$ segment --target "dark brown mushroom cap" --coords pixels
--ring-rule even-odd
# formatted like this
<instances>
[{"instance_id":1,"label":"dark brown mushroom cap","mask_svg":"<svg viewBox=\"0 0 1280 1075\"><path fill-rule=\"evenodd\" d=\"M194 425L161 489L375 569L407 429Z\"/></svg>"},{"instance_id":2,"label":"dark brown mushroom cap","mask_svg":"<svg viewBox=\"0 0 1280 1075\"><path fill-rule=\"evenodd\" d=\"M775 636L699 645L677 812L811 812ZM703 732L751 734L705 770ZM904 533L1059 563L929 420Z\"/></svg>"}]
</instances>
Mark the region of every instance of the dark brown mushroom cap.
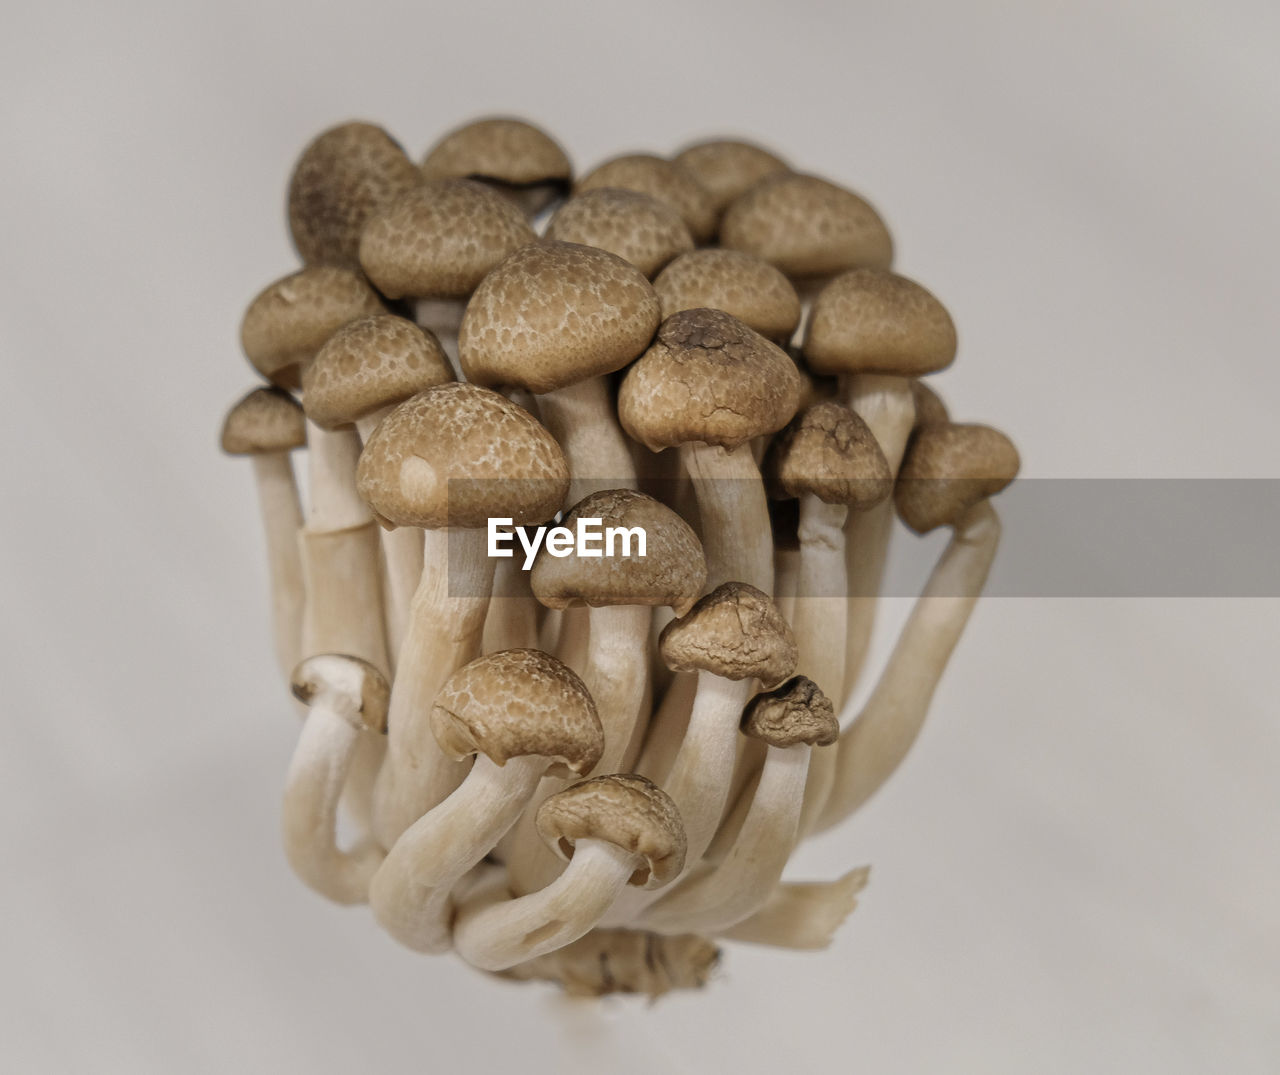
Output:
<instances>
[{"instance_id":1,"label":"dark brown mushroom cap","mask_svg":"<svg viewBox=\"0 0 1280 1075\"><path fill-rule=\"evenodd\" d=\"M703 308L678 312L662 323L655 342L626 373L618 394L619 419L628 433L653 451L688 442L702 442L734 449L752 438L779 430L793 416L798 402L801 380L793 361L780 348L726 313Z\"/></svg>"},{"instance_id":2,"label":"dark brown mushroom cap","mask_svg":"<svg viewBox=\"0 0 1280 1075\"><path fill-rule=\"evenodd\" d=\"M798 745L825 746L836 742L839 736L839 727L831 700L810 678L801 675L792 678L773 690L756 696L745 710L741 728L748 737L761 740L771 747L786 748Z\"/></svg>"},{"instance_id":3,"label":"dark brown mushroom cap","mask_svg":"<svg viewBox=\"0 0 1280 1075\"><path fill-rule=\"evenodd\" d=\"M302 408L290 394L276 387L265 387L252 390L234 405L225 417L221 433L221 447L224 452L234 455L249 455L288 451L305 446L306 442L305 418Z\"/></svg>"},{"instance_id":4,"label":"dark brown mushroom cap","mask_svg":"<svg viewBox=\"0 0 1280 1075\"><path fill-rule=\"evenodd\" d=\"M548 759L550 774L568 777L588 772L598 763L604 746L604 735L594 702L579 676L552 655L532 648L494 652L471 662L448 678L437 694L430 715L431 730L444 753L458 760L481 752L500 766L515 757L536 756Z\"/></svg>"},{"instance_id":5,"label":"dark brown mushroom cap","mask_svg":"<svg viewBox=\"0 0 1280 1075\"><path fill-rule=\"evenodd\" d=\"M875 210L857 194L813 176L785 172L762 180L729 205L720 224L720 241L723 246L752 253L768 261L792 278L823 276L862 266L889 268L894 250L889 232Z\"/></svg>"},{"instance_id":6,"label":"dark brown mushroom cap","mask_svg":"<svg viewBox=\"0 0 1280 1075\"><path fill-rule=\"evenodd\" d=\"M345 324L358 318L385 312L382 301L364 277L353 271L335 266L316 265L307 268L271 283L253 299L245 313L241 326L241 347L255 368L267 379L285 388L297 388L300 384L301 368L309 362L332 333Z\"/></svg>"},{"instance_id":7,"label":"dark brown mushroom cap","mask_svg":"<svg viewBox=\"0 0 1280 1075\"><path fill-rule=\"evenodd\" d=\"M791 628L767 595L747 583L727 582L701 598L687 615L668 624L659 637L660 651L667 665L675 671L707 671L724 678L735 680L758 678L768 687L778 683L794 673L798 650Z\"/></svg>"},{"instance_id":8,"label":"dark brown mushroom cap","mask_svg":"<svg viewBox=\"0 0 1280 1075\"><path fill-rule=\"evenodd\" d=\"M353 656L338 654L321 654L303 659L291 673L291 689L294 697L310 707L322 696L330 709L354 726L385 733L390 690L386 679L378 669L367 661Z\"/></svg>"},{"instance_id":9,"label":"dark brown mushroom cap","mask_svg":"<svg viewBox=\"0 0 1280 1075\"><path fill-rule=\"evenodd\" d=\"M729 314L770 340L785 341L794 333L801 316L801 303L795 289L783 273L762 259L740 251L709 248L683 254L666 267L655 279L654 286L662 305L664 319L682 310L701 308L717 309Z\"/></svg>"},{"instance_id":10,"label":"dark brown mushroom cap","mask_svg":"<svg viewBox=\"0 0 1280 1075\"><path fill-rule=\"evenodd\" d=\"M665 792L646 778L636 775L615 774L598 777L572 786L549 797L538 810L535 819L537 830L547 845L569 860L577 840L592 839L609 842L645 860L630 877L629 884L654 889L676 878L683 869L687 845L683 823L675 804Z\"/></svg>"},{"instance_id":11,"label":"dark brown mushroom cap","mask_svg":"<svg viewBox=\"0 0 1280 1075\"><path fill-rule=\"evenodd\" d=\"M862 418L847 407L834 401L819 402L797 415L769 448L762 470L768 476L771 496L798 497L810 494L830 504L845 504L857 511L865 510L887 499L893 489L893 475L877 440Z\"/></svg>"},{"instance_id":12,"label":"dark brown mushroom cap","mask_svg":"<svg viewBox=\"0 0 1280 1075\"><path fill-rule=\"evenodd\" d=\"M699 142L684 149L674 158L676 162L687 168L710 194L715 212L720 213L734 200L767 176L790 170L788 165L777 156L760 146L739 140L717 139Z\"/></svg>"},{"instance_id":13,"label":"dark brown mushroom cap","mask_svg":"<svg viewBox=\"0 0 1280 1075\"><path fill-rule=\"evenodd\" d=\"M543 546L530 575L532 590L540 602L549 608L562 608L581 603L595 607L613 605L671 606L679 615L687 612L706 584L706 566L702 545L693 530L675 511L651 497L630 490L620 489L592 493L574 506L561 521L563 526L575 530L578 519L598 519L601 534L610 527L639 528L645 536L645 556L638 556L639 542L633 539L628 555L551 556Z\"/></svg>"},{"instance_id":14,"label":"dark brown mushroom cap","mask_svg":"<svg viewBox=\"0 0 1280 1075\"><path fill-rule=\"evenodd\" d=\"M888 271L857 268L838 277L825 286L815 301L804 340L804 355L816 372L835 374L863 372L915 377L941 370L954 361L957 345L954 323L945 308L928 290L911 280Z\"/></svg>"},{"instance_id":15,"label":"dark brown mushroom cap","mask_svg":"<svg viewBox=\"0 0 1280 1075\"><path fill-rule=\"evenodd\" d=\"M557 513L568 490L569 470L557 441L529 413L497 393L467 383L451 383L426 390L401 404L381 421L362 451L357 470L357 488L383 526L483 528L490 517L511 517L516 525L539 524Z\"/></svg>"},{"instance_id":16,"label":"dark brown mushroom cap","mask_svg":"<svg viewBox=\"0 0 1280 1075\"><path fill-rule=\"evenodd\" d=\"M294 167L288 190L288 221L294 244L305 264L334 264L357 269L360 234L369 217L422 180L420 172L401 147L381 126L351 121L323 132L306 147Z\"/></svg>"},{"instance_id":17,"label":"dark brown mushroom cap","mask_svg":"<svg viewBox=\"0 0 1280 1075\"><path fill-rule=\"evenodd\" d=\"M384 407L398 403L425 389L454 380L449 362L437 340L407 319L386 314L350 322L332 335L303 372L304 405L308 417L322 428L331 429L347 425Z\"/></svg>"},{"instance_id":18,"label":"dark brown mushroom cap","mask_svg":"<svg viewBox=\"0 0 1280 1075\"><path fill-rule=\"evenodd\" d=\"M697 242L708 241L715 232L716 213L712 197L684 166L651 154L629 154L610 159L579 180L576 187L578 193L602 187L629 189L647 194L671 206L680 216Z\"/></svg>"},{"instance_id":19,"label":"dark brown mushroom cap","mask_svg":"<svg viewBox=\"0 0 1280 1075\"><path fill-rule=\"evenodd\" d=\"M945 403L937 392L924 381L916 379L911 384L915 412L914 427L927 425L946 424L951 420Z\"/></svg>"},{"instance_id":20,"label":"dark brown mushroom cap","mask_svg":"<svg viewBox=\"0 0 1280 1075\"><path fill-rule=\"evenodd\" d=\"M599 248L619 256L650 277L679 254L693 249L694 243L686 225L673 208L653 197L636 191L602 187L578 193L559 208L548 223L546 238Z\"/></svg>"},{"instance_id":21,"label":"dark brown mushroom cap","mask_svg":"<svg viewBox=\"0 0 1280 1075\"><path fill-rule=\"evenodd\" d=\"M466 377L478 384L520 386L538 394L617 370L642 353L659 324L659 303L650 283L636 267L606 251L570 243L544 240L515 252L485 277L468 303L459 332L459 358Z\"/></svg>"},{"instance_id":22,"label":"dark brown mushroom cap","mask_svg":"<svg viewBox=\"0 0 1280 1075\"><path fill-rule=\"evenodd\" d=\"M370 218L360 239L359 262L379 290L390 298L466 298L497 263L536 237L521 211L509 200L483 184L465 179L430 180L406 192Z\"/></svg>"},{"instance_id":23,"label":"dark brown mushroom cap","mask_svg":"<svg viewBox=\"0 0 1280 1075\"><path fill-rule=\"evenodd\" d=\"M1020 465L1017 449L1003 433L984 425L945 424L922 426L916 430L909 443L895 487L895 505L902 520L915 531L923 533L940 526L953 526L970 507L998 493L1014 480Z\"/></svg>"},{"instance_id":24,"label":"dark brown mushroom cap","mask_svg":"<svg viewBox=\"0 0 1280 1075\"><path fill-rule=\"evenodd\" d=\"M570 162L562 147L546 132L527 122L512 117L490 117L468 123L443 136L426 154L421 171L427 179L466 178L495 182L517 187L551 183L568 186L572 171Z\"/></svg>"}]
</instances>

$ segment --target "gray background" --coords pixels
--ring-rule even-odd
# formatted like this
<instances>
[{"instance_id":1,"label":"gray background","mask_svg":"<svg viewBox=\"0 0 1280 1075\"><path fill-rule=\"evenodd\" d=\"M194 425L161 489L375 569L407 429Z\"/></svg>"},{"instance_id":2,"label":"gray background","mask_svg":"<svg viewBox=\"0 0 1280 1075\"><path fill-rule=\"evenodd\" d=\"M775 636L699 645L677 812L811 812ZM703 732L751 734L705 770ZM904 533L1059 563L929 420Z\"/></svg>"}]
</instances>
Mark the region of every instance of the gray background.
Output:
<instances>
[{"instance_id":1,"label":"gray background","mask_svg":"<svg viewBox=\"0 0 1280 1075\"><path fill-rule=\"evenodd\" d=\"M827 876L870 861L873 884L831 951L797 956L737 947L712 989L660 1003L580 1006L398 951L361 912L332 909L290 879L276 843L278 795L297 725L269 660L262 549L249 468L215 452L222 410L253 381L236 345L239 313L258 288L293 265L281 211L291 158L317 130L349 116L383 121L416 155L441 131L479 112L522 110L556 132L582 168L630 147L666 151L697 135L745 133L871 197L896 233L900 268L935 289L961 325L961 359L939 381L959 417L998 423L1017 438L1029 477L1277 477L1278 8L1268 3L689 4L315 5L224 0L217 4L8 5L0 51L3 247L0 283L4 720L0 724L0 1066L13 1071L553 1070L676 1071L1274 1072L1280 1064L1280 865L1277 860L1275 651L1280 615L1276 600L994 599L977 612L918 749L895 781L851 822L802 853L796 876Z\"/></svg>"}]
</instances>

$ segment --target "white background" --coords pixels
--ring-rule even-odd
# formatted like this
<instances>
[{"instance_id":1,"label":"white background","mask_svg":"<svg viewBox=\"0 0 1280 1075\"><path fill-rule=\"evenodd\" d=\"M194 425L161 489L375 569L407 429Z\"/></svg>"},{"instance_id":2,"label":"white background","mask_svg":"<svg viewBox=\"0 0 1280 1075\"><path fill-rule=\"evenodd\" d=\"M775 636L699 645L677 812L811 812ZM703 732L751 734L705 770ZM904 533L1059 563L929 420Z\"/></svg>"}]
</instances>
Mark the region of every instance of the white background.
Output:
<instances>
[{"instance_id":1,"label":"white background","mask_svg":"<svg viewBox=\"0 0 1280 1075\"><path fill-rule=\"evenodd\" d=\"M897 778L855 819L802 854L797 875L827 876L870 861L873 884L831 951L800 956L735 947L709 990L660 1002L576 1005L397 950L362 911L332 909L291 880L277 846L278 794L297 726L268 654L263 553L249 468L216 452L221 413L253 380L236 344L240 312L256 290L294 265L281 210L291 159L320 128L354 116L384 123L416 155L442 131L478 113L522 111L557 133L582 169L625 149L669 151L697 135L745 133L871 197L896 233L899 267L943 296L962 328L961 358L939 381L958 417L999 423L1017 438L1029 477L1277 477L1280 10L1272 3L701 3L320 6L223 0L219 4L8 4L0 48L0 235L3 729L0 733L0 1068L17 1072L604 1070L615 1072L1273 1072L1280 1069L1280 859L1277 837L1276 601L999 599L977 612L919 746Z\"/></svg>"}]
</instances>

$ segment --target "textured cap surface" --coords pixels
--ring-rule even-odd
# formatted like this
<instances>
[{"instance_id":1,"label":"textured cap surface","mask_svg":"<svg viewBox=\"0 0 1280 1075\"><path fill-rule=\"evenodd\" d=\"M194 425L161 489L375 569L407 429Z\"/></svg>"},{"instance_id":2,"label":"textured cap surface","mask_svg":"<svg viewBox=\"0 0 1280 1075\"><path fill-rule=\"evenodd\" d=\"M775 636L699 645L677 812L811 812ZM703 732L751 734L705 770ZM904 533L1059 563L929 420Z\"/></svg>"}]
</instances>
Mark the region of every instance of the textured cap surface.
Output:
<instances>
[{"instance_id":1,"label":"textured cap surface","mask_svg":"<svg viewBox=\"0 0 1280 1075\"><path fill-rule=\"evenodd\" d=\"M652 196L635 191L603 187L581 192L570 199L555 212L546 229L547 238L575 243L607 250L629 262L647 276L651 276L679 254L693 249L693 240L686 225L673 208Z\"/></svg>"},{"instance_id":2,"label":"textured cap surface","mask_svg":"<svg viewBox=\"0 0 1280 1075\"><path fill-rule=\"evenodd\" d=\"M660 273L653 283L662 305L662 315L665 319L682 310L708 308L728 313L768 339L781 342L791 338L801 318L801 302L793 286L783 273L762 259L740 251L708 248L687 253L677 258Z\"/></svg>"},{"instance_id":3,"label":"textured cap surface","mask_svg":"<svg viewBox=\"0 0 1280 1075\"><path fill-rule=\"evenodd\" d=\"M519 186L553 182L567 185L571 176L571 166L565 151L550 135L530 123L512 117L490 117L468 123L446 134L427 152L421 169L427 179L456 178L472 178Z\"/></svg>"},{"instance_id":4,"label":"textured cap surface","mask_svg":"<svg viewBox=\"0 0 1280 1075\"><path fill-rule=\"evenodd\" d=\"M785 748L803 744L823 746L835 743L839 736L839 727L831 701L812 680L804 676L796 676L771 691L757 695L745 709L741 729L746 736L763 741L771 747Z\"/></svg>"},{"instance_id":5,"label":"textured cap surface","mask_svg":"<svg viewBox=\"0 0 1280 1075\"><path fill-rule=\"evenodd\" d=\"M700 142L686 148L674 158L677 163L687 168L710 194L715 212L720 213L730 203L759 181L770 175L789 171L788 164L761 146L738 140L720 139Z\"/></svg>"},{"instance_id":6,"label":"textured cap surface","mask_svg":"<svg viewBox=\"0 0 1280 1075\"><path fill-rule=\"evenodd\" d=\"M292 450L304 446L306 442L305 418L302 408L290 394L278 388L268 387L252 390L234 405L225 417L221 433L221 447L224 452L234 455L248 455Z\"/></svg>"},{"instance_id":7,"label":"textured cap surface","mask_svg":"<svg viewBox=\"0 0 1280 1075\"><path fill-rule=\"evenodd\" d=\"M862 418L847 407L834 401L816 403L797 416L770 445L763 468L770 479L771 494L798 497L811 493L827 503L845 504L855 510L865 510L886 499L893 490L893 475L877 440Z\"/></svg>"},{"instance_id":8,"label":"textured cap surface","mask_svg":"<svg viewBox=\"0 0 1280 1075\"><path fill-rule=\"evenodd\" d=\"M969 507L1000 492L1014 480L1020 465L1017 449L1003 433L984 425L924 425L915 431L909 443L895 487L895 504L901 519L915 531L923 533L940 526L954 525Z\"/></svg>"},{"instance_id":9,"label":"textured cap surface","mask_svg":"<svg viewBox=\"0 0 1280 1075\"><path fill-rule=\"evenodd\" d=\"M338 654L320 654L305 659L296 666L291 675L291 689L294 696L308 706L322 698L330 709L353 725L377 732L385 732L390 690L386 678L372 664L357 657Z\"/></svg>"},{"instance_id":10,"label":"textured cap surface","mask_svg":"<svg viewBox=\"0 0 1280 1075\"><path fill-rule=\"evenodd\" d=\"M792 630L769 597L754 587L740 582L726 582L700 599L686 616L667 625L660 637L660 650L668 666L676 671L708 671L728 679L759 678L767 687L778 683L794 673L797 656L797 648Z\"/></svg>"},{"instance_id":11,"label":"textured cap surface","mask_svg":"<svg viewBox=\"0 0 1280 1075\"><path fill-rule=\"evenodd\" d=\"M715 232L716 212L712 197L684 166L651 154L631 154L612 158L578 181L576 190L581 192L603 187L628 189L647 194L671 206L680 216L697 242L708 241Z\"/></svg>"}]
</instances>

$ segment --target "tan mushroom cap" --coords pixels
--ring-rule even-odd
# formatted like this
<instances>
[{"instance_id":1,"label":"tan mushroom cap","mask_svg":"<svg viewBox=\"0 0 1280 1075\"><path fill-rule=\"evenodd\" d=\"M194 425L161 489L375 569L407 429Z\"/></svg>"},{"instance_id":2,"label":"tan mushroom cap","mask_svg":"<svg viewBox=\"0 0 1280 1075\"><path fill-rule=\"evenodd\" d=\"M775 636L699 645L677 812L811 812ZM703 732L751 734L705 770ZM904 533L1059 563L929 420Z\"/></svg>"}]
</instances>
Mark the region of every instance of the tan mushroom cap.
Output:
<instances>
[{"instance_id":1,"label":"tan mushroom cap","mask_svg":"<svg viewBox=\"0 0 1280 1075\"><path fill-rule=\"evenodd\" d=\"M832 400L815 404L799 414L771 444L762 469L768 475L771 495L795 497L814 495L827 503L848 505L852 510L863 511L887 499L893 489L893 475L877 439L861 417L844 405Z\"/></svg>"},{"instance_id":2,"label":"tan mushroom cap","mask_svg":"<svg viewBox=\"0 0 1280 1075\"><path fill-rule=\"evenodd\" d=\"M768 595L747 583L727 582L701 598L687 615L668 624L661 634L659 644L661 653L668 666L675 671L707 671L724 678L735 680L758 678L768 687L783 681L794 672L797 659L797 646L791 628Z\"/></svg>"},{"instance_id":3,"label":"tan mushroom cap","mask_svg":"<svg viewBox=\"0 0 1280 1075\"><path fill-rule=\"evenodd\" d=\"M493 266L536 237L521 211L509 200L483 184L465 179L431 180L408 191L370 218L360 239L359 262L379 290L390 298L466 298Z\"/></svg>"},{"instance_id":4,"label":"tan mushroom cap","mask_svg":"<svg viewBox=\"0 0 1280 1075\"><path fill-rule=\"evenodd\" d=\"M772 691L757 695L745 710L741 727L746 736L763 741L771 747L786 748L798 745L825 746L837 741L840 731L831 700L811 679L802 675L794 677Z\"/></svg>"},{"instance_id":5,"label":"tan mushroom cap","mask_svg":"<svg viewBox=\"0 0 1280 1075\"><path fill-rule=\"evenodd\" d=\"M924 287L905 277L884 270L858 269L840 275L825 286L815 301L804 340L804 355L816 372L838 374L866 372L914 377L942 370L954 360L957 344L955 327L945 307Z\"/></svg>"},{"instance_id":6,"label":"tan mushroom cap","mask_svg":"<svg viewBox=\"0 0 1280 1075\"><path fill-rule=\"evenodd\" d=\"M791 170L784 161L759 145L739 140L715 138L688 146L673 159L689 170L710 194L715 212L720 213L734 200L761 180L771 175Z\"/></svg>"},{"instance_id":7,"label":"tan mushroom cap","mask_svg":"<svg viewBox=\"0 0 1280 1075\"><path fill-rule=\"evenodd\" d=\"M1000 492L1013 481L1021 464L1017 450L1007 436L995 429L984 425L945 424L922 426L916 430L908 446L895 488L895 505L902 520L915 531L923 533L940 526L954 525L968 508Z\"/></svg>"},{"instance_id":8,"label":"tan mushroom cap","mask_svg":"<svg viewBox=\"0 0 1280 1075\"><path fill-rule=\"evenodd\" d=\"M549 222L545 237L607 250L627 261L650 278L676 256L693 249L694 243L688 228L673 208L651 196L637 191L601 187L578 193L559 208Z\"/></svg>"},{"instance_id":9,"label":"tan mushroom cap","mask_svg":"<svg viewBox=\"0 0 1280 1075\"><path fill-rule=\"evenodd\" d=\"M568 490L569 469L557 441L528 412L488 389L465 383L450 383L426 390L403 403L384 418L363 449L357 470L357 488L383 526L483 528L491 516L512 518L516 525L539 524L557 513Z\"/></svg>"},{"instance_id":10,"label":"tan mushroom cap","mask_svg":"<svg viewBox=\"0 0 1280 1075\"><path fill-rule=\"evenodd\" d=\"M762 259L740 251L709 248L683 254L664 269L654 281L665 318L686 309L711 308L728 313L768 339L781 342L791 338L801 318L801 303L794 287L782 272Z\"/></svg>"},{"instance_id":11,"label":"tan mushroom cap","mask_svg":"<svg viewBox=\"0 0 1280 1075\"><path fill-rule=\"evenodd\" d=\"M780 348L726 313L703 308L678 312L662 323L655 342L628 371L619 389L619 420L630 435L654 451L689 442L703 442L732 449L757 436L779 430L793 416L798 403L801 379L793 361Z\"/></svg>"},{"instance_id":12,"label":"tan mushroom cap","mask_svg":"<svg viewBox=\"0 0 1280 1075\"><path fill-rule=\"evenodd\" d=\"M723 246L752 253L768 261L792 278L823 276L862 266L888 269L892 261L893 244L885 224L869 203L850 191L813 176L785 172L762 180L729 205L720 224L720 241Z\"/></svg>"},{"instance_id":13,"label":"tan mushroom cap","mask_svg":"<svg viewBox=\"0 0 1280 1075\"><path fill-rule=\"evenodd\" d=\"M360 234L369 217L422 180L421 173L399 144L383 128L368 123L352 122L333 127L319 135L304 150L294 167L288 190L288 222L294 244L305 264L334 264L357 269Z\"/></svg>"},{"instance_id":14,"label":"tan mushroom cap","mask_svg":"<svg viewBox=\"0 0 1280 1075\"><path fill-rule=\"evenodd\" d=\"M480 752L500 766L516 756L539 756L552 762L549 773L566 777L583 774L597 765L604 747L604 735L594 702L579 676L552 655L531 648L494 652L471 662L449 677L436 696L430 715L431 729L443 752L458 760Z\"/></svg>"},{"instance_id":15,"label":"tan mushroom cap","mask_svg":"<svg viewBox=\"0 0 1280 1075\"><path fill-rule=\"evenodd\" d=\"M945 424L950 421L949 411L941 396L930 386L922 380L913 380L911 384L915 411L914 426Z\"/></svg>"},{"instance_id":16,"label":"tan mushroom cap","mask_svg":"<svg viewBox=\"0 0 1280 1075\"><path fill-rule=\"evenodd\" d=\"M300 386L301 367L310 361L332 333L351 320L384 312L382 301L364 277L353 271L335 266L312 266L273 282L254 298L247 309L241 324L241 346L249 361L264 377L286 389Z\"/></svg>"},{"instance_id":17,"label":"tan mushroom cap","mask_svg":"<svg viewBox=\"0 0 1280 1075\"><path fill-rule=\"evenodd\" d=\"M629 189L647 194L671 206L682 218L696 242L706 242L714 235L717 214L712 196L687 169L681 165L652 154L629 154L610 159L579 180L575 188L578 193L602 187Z\"/></svg>"},{"instance_id":18,"label":"tan mushroom cap","mask_svg":"<svg viewBox=\"0 0 1280 1075\"><path fill-rule=\"evenodd\" d=\"M302 408L290 394L276 387L265 387L252 390L238 401L226 415L221 432L221 449L230 455L252 455L293 450L306 445L305 417Z\"/></svg>"},{"instance_id":19,"label":"tan mushroom cap","mask_svg":"<svg viewBox=\"0 0 1280 1075\"><path fill-rule=\"evenodd\" d=\"M552 183L568 186L572 172L571 164L563 148L545 131L525 121L510 117L488 117L468 123L446 134L429 149L422 164L422 173L427 179L467 178L518 186Z\"/></svg>"},{"instance_id":20,"label":"tan mushroom cap","mask_svg":"<svg viewBox=\"0 0 1280 1075\"><path fill-rule=\"evenodd\" d=\"M308 706L322 693L327 695L329 703L335 712L354 726L385 733L390 690L387 680L377 668L363 659L343 654L320 654L306 658L296 666L290 677L292 695Z\"/></svg>"},{"instance_id":21,"label":"tan mushroom cap","mask_svg":"<svg viewBox=\"0 0 1280 1075\"><path fill-rule=\"evenodd\" d=\"M638 556L639 542L633 538L628 554L555 557L542 550L529 577L534 594L545 607L563 608L580 603L595 607L614 605L671 606L679 616L687 612L706 584L706 566L702 546L693 529L672 509L645 494L623 489L594 492L575 505L562 520L562 525L573 530L579 519L599 519L600 533L610 527L640 528L645 537L645 556ZM619 554L621 546L615 544L614 552Z\"/></svg>"},{"instance_id":22,"label":"tan mushroom cap","mask_svg":"<svg viewBox=\"0 0 1280 1075\"><path fill-rule=\"evenodd\" d=\"M646 860L632 875L629 884L649 888L657 888L678 876L683 869L687 844L683 823L674 801L654 783L638 775L620 774L597 777L577 784L546 799L536 813L535 823L542 840L568 860L577 841L584 839L607 841Z\"/></svg>"},{"instance_id":23,"label":"tan mushroom cap","mask_svg":"<svg viewBox=\"0 0 1280 1075\"><path fill-rule=\"evenodd\" d=\"M518 250L487 275L470 299L459 332L459 357L466 378L479 384L517 386L540 394L619 369L640 354L651 340L659 322L659 303L650 283L636 267L606 251L570 243L544 240Z\"/></svg>"},{"instance_id":24,"label":"tan mushroom cap","mask_svg":"<svg viewBox=\"0 0 1280 1075\"><path fill-rule=\"evenodd\" d=\"M381 315L350 322L331 336L303 372L304 405L308 417L322 428L331 429L350 424L384 407L399 403L423 390L454 380L452 369L436 338L406 319L390 315Z\"/></svg>"}]
</instances>

